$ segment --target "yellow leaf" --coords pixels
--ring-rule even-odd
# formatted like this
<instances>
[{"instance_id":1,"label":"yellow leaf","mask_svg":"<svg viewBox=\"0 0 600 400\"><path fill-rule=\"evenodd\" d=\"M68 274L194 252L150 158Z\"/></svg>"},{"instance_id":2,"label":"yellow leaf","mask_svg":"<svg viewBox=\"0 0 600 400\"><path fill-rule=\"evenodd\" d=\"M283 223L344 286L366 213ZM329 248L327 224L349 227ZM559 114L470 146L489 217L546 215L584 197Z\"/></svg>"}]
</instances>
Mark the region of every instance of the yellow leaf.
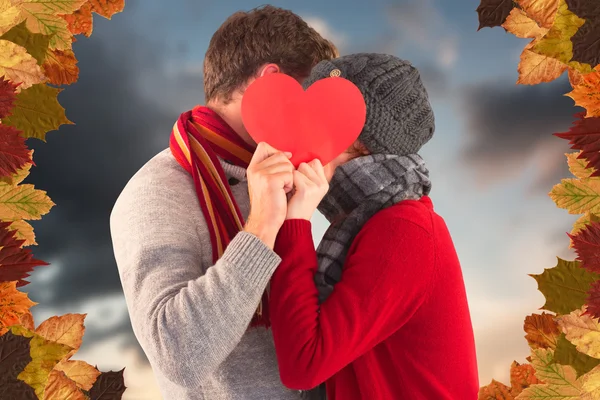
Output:
<instances>
[{"instance_id":1,"label":"yellow leaf","mask_svg":"<svg viewBox=\"0 0 600 400\"><path fill-rule=\"evenodd\" d=\"M67 377L75 382L77 386L89 392L100 373L96 368L84 361L76 360L62 360L54 369L65 373Z\"/></svg>"},{"instance_id":2,"label":"yellow leaf","mask_svg":"<svg viewBox=\"0 0 600 400\"><path fill-rule=\"evenodd\" d=\"M586 374L580 377L581 382L584 393L581 397L581 399L586 400L600 400L600 366L597 366Z\"/></svg>"},{"instance_id":3,"label":"yellow leaf","mask_svg":"<svg viewBox=\"0 0 600 400\"><path fill-rule=\"evenodd\" d=\"M573 236L580 232L583 229L588 225L594 222L600 222L600 217L594 214L588 213L587 213L578 218L576 222L574 223L573 228L570 234ZM569 247L569 248L573 248L573 243L571 239L571 243Z\"/></svg>"},{"instance_id":4,"label":"yellow leaf","mask_svg":"<svg viewBox=\"0 0 600 400\"><path fill-rule=\"evenodd\" d=\"M594 358L600 358L600 324L597 319L594 319L588 315L582 315L585 311L585 305L582 309L576 310L567 315L557 317L558 323L562 330L565 334L567 339L576 347L578 351Z\"/></svg>"},{"instance_id":5,"label":"yellow leaf","mask_svg":"<svg viewBox=\"0 0 600 400\"><path fill-rule=\"evenodd\" d=\"M17 220L12 222L8 229L11 231L16 231L15 238L18 240L23 240L25 241L21 247L25 247L35 245L38 243L35 240L35 234L32 226L24 220Z\"/></svg>"},{"instance_id":6,"label":"yellow leaf","mask_svg":"<svg viewBox=\"0 0 600 400\"><path fill-rule=\"evenodd\" d=\"M549 195L555 203L557 207L567 209L570 214L580 214L588 212L600 214L600 178L587 178L585 179L563 179L560 184L555 185Z\"/></svg>"},{"instance_id":7,"label":"yellow leaf","mask_svg":"<svg viewBox=\"0 0 600 400\"><path fill-rule=\"evenodd\" d=\"M7 40L0 40L0 76L4 75L9 79L15 83L22 83L17 87L17 91L31 87L32 85L44 82L46 78L43 73L35 58L28 54L25 48Z\"/></svg>"},{"instance_id":8,"label":"yellow leaf","mask_svg":"<svg viewBox=\"0 0 600 400\"><path fill-rule=\"evenodd\" d=\"M513 8L506 20L502 25L507 31L521 38L539 38L543 36L548 32L547 28L540 27L536 21L532 19L523 11L517 8Z\"/></svg>"},{"instance_id":9,"label":"yellow leaf","mask_svg":"<svg viewBox=\"0 0 600 400\"><path fill-rule=\"evenodd\" d=\"M518 68L519 78L518 76L517 84L534 85L544 82L549 82L554 80L561 76L563 72L567 69L567 66L560 61L548 56L539 54L532 51L535 41L525 47L521 55L520 61Z\"/></svg>"},{"instance_id":10,"label":"yellow leaf","mask_svg":"<svg viewBox=\"0 0 600 400\"><path fill-rule=\"evenodd\" d=\"M38 327L35 332L48 340L66 345L73 349L73 350L69 357L73 355L78 350L81 345L85 328L83 324L86 314L66 314L62 316L54 316L41 323Z\"/></svg>"},{"instance_id":11,"label":"yellow leaf","mask_svg":"<svg viewBox=\"0 0 600 400\"><path fill-rule=\"evenodd\" d=\"M10 0L0 0L0 35L6 32L23 20L23 17L18 7L13 6Z\"/></svg>"},{"instance_id":12,"label":"yellow leaf","mask_svg":"<svg viewBox=\"0 0 600 400\"><path fill-rule=\"evenodd\" d=\"M594 72L596 71L583 75L578 85L574 86L573 90L565 95L574 100L576 105L583 107L587 110L586 117L600 117L600 72Z\"/></svg>"},{"instance_id":13,"label":"yellow leaf","mask_svg":"<svg viewBox=\"0 0 600 400\"><path fill-rule=\"evenodd\" d=\"M19 324L22 316L27 313L31 307L37 304L29 299L27 294L16 289L16 281L11 282L0 282L0 335L4 334L7 330L7 328L16 324Z\"/></svg>"},{"instance_id":14,"label":"yellow leaf","mask_svg":"<svg viewBox=\"0 0 600 400\"><path fill-rule=\"evenodd\" d=\"M21 219L32 220L38 220L50 210L55 205L47 195L45 191L36 189L32 184L22 184L15 187L0 181L0 215L6 220L17 220Z\"/></svg>"},{"instance_id":15,"label":"yellow leaf","mask_svg":"<svg viewBox=\"0 0 600 400\"><path fill-rule=\"evenodd\" d=\"M68 378L65 373L59 370L54 370L50 372L45 389L44 400L86 400L86 396L79 389L74 381Z\"/></svg>"},{"instance_id":16,"label":"yellow leaf","mask_svg":"<svg viewBox=\"0 0 600 400\"><path fill-rule=\"evenodd\" d=\"M568 65L580 72L586 73L591 72L592 68L590 65L577 62L571 60L573 56L573 45L570 39L585 22L585 21L570 11L565 0L559 0L558 5L558 10L552 26L546 35L535 43L532 49L536 53L557 59L563 63Z\"/></svg>"},{"instance_id":17,"label":"yellow leaf","mask_svg":"<svg viewBox=\"0 0 600 400\"><path fill-rule=\"evenodd\" d=\"M541 26L545 28L550 28L554 21L557 12L559 0L516 0L519 5L528 16L534 20Z\"/></svg>"},{"instance_id":18,"label":"yellow leaf","mask_svg":"<svg viewBox=\"0 0 600 400\"><path fill-rule=\"evenodd\" d=\"M31 169L32 163L28 163L21 168L11 177L4 177L0 178L0 182L9 184L15 186L22 182L29 174ZM33 154L33 149L30 152L30 160Z\"/></svg>"},{"instance_id":19,"label":"yellow leaf","mask_svg":"<svg viewBox=\"0 0 600 400\"><path fill-rule=\"evenodd\" d=\"M577 158L581 155L581 151L578 152L566 153L567 161L569 168L570 172L576 177L582 179L591 177L589 176L597 170L592 167L588 169L587 167L588 161L583 158Z\"/></svg>"},{"instance_id":20,"label":"yellow leaf","mask_svg":"<svg viewBox=\"0 0 600 400\"><path fill-rule=\"evenodd\" d=\"M10 328L14 334L26 337L31 337L30 348L31 346L30 355L32 360L18 376L18 379L23 381L34 389L38 398L44 398L44 394L50 373L58 363L61 360L72 350L69 346L47 340L41 336L20 326L15 326Z\"/></svg>"}]
</instances>

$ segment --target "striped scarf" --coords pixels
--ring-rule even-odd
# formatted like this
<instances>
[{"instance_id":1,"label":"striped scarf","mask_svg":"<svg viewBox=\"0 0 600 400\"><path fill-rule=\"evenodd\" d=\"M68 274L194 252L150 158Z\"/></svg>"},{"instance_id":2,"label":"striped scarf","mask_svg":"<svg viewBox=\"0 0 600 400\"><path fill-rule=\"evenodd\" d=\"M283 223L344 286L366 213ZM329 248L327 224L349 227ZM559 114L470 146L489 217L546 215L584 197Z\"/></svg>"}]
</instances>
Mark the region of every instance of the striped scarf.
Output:
<instances>
[{"instance_id":1,"label":"striped scarf","mask_svg":"<svg viewBox=\"0 0 600 400\"><path fill-rule=\"evenodd\" d=\"M178 163L192 176L200 205L210 233L213 259L214 264L221 257L230 241L243 228L245 221L233 196L219 158L243 168L247 168L253 153L253 148L242 140L215 112L204 106L196 106L195 108L182 114L174 125L170 138L170 149ZM249 326L269 326L267 290L266 291Z\"/></svg>"}]
</instances>

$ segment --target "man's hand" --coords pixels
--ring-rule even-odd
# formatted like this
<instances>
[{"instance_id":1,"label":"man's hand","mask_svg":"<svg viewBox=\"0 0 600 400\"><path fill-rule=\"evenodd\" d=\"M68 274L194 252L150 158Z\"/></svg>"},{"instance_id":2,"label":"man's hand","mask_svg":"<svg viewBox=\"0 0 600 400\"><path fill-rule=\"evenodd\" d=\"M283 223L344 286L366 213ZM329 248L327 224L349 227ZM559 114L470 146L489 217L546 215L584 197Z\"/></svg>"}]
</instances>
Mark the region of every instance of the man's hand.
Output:
<instances>
[{"instance_id":1,"label":"man's hand","mask_svg":"<svg viewBox=\"0 0 600 400\"><path fill-rule=\"evenodd\" d=\"M319 160L315 159L309 163L303 163L299 165L298 170L293 171L295 192L291 197L288 203L286 219L304 219L309 220L328 191L329 185L324 168Z\"/></svg>"},{"instance_id":2,"label":"man's hand","mask_svg":"<svg viewBox=\"0 0 600 400\"><path fill-rule=\"evenodd\" d=\"M273 248L277 234L286 217L287 205L286 193L290 192L293 187L293 175L294 167L290 161L291 153L280 152L266 143L259 143L247 170L247 175L251 209L244 230L257 236L269 247Z\"/></svg>"}]
</instances>

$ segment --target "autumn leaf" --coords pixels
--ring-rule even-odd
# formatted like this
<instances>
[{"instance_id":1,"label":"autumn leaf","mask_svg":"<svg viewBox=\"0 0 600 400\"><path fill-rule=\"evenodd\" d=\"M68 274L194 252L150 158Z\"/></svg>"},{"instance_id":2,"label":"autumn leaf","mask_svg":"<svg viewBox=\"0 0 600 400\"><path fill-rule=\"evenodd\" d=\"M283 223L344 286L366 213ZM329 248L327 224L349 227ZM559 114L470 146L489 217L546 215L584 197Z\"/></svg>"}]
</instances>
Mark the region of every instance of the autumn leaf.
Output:
<instances>
[{"instance_id":1,"label":"autumn leaf","mask_svg":"<svg viewBox=\"0 0 600 400\"><path fill-rule=\"evenodd\" d=\"M35 332L48 340L69 346L72 350L67 358L71 357L79 348L81 345L85 329L84 324L83 324L86 314L66 314L62 316L54 316L41 323L38 327Z\"/></svg>"},{"instance_id":2,"label":"autumn leaf","mask_svg":"<svg viewBox=\"0 0 600 400\"><path fill-rule=\"evenodd\" d=\"M588 161L587 168L594 168L595 172L590 176L595 177L600 176L600 118L585 118L584 112L575 114L575 119L569 132L557 133L553 135L569 141L572 149L581 150L580 157L584 158Z\"/></svg>"},{"instance_id":3,"label":"autumn leaf","mask_svg":"<svg viewBox=\"0 0 600 400\"><path fill-rule=\"evenodd\" d=\"M493 379L490 384L479 389L478 400L514 400L514 397L511 393L509 387Z\"/></svg>"},{"instance_id":4,"label":"autumn leaf","mask_svg":"<svg viewBox=\"0 0 600 400\"><path fill-rule=\"evenodd\" d=\"M67 50L63 51L59 50L53 50L48 52L46 60L43 66L43 71L48 78L50 83L55 85L72 84L78 80L79 73L79 69L77 65L77 60L72 50Z\"/></svg>"},{"instance_id":5,"label":"autumn leaf","mask_svg":"<svg viewBox=\"0 0 600 400\"><path fill-rule=\"evenodd\" d=\"M567 68L565 64L560 61L546 55L542 55L534 52L531 50L535 45L535 41L526 46L521 55L518 70L519 76L516 83L526 85L535 85L544 82L550 82L560 77Z\"/></svg>"},{"instance_id":6,"label":"autumn leaf","mask_svg":"<svg viewBox=\"0 0 600 400\"><path fill-rule=\"evenodd\" d=\"M81 390L77 387L76 383L67 377L64 372L55 369L50 372L45 389L44 400L86 400L86 397Z\"/></svg>"},{"instance_id":7,"label":"autumn leaf","mask_svg":"<svg viewBox=\"0 0 600 400\"><path fill-rule=\"evenodd\" d=\"M558 314L567 314L583 306L588 291L592 283L600 278L599 274L593 273L581 268L580 263L576 261L568 261L558 258L557 266L549 269L544 269L543 274L535 275L529 274L538 282L538 289L545 296L546 300L543 309L554 312Z\"/></svg>"},{"instance_id":8,"label":"autumn leaf","mask_svg":"<svg viewBox=\"0 0 600 400\"><path fill-rule=\"evenodd\" d=\"M586 300L587 308L586 313L591 316L595 318L600 318L600 280L593 283L590 288L588 292L588 296Z\"/></svg>"},{"instance_id":9,"label":"autumn leaf","mask_svg":"<svg viewBox=\"0 0 600 400\"><path fill-rule=\"evenodd\" d=\"M33 258L31 250L22 248L23 241L15 238L15 232L8 229L10 222L0 222L0 282L5 282L16 281L18 288L30 283L24 280L35 267L44 265L48 265L48 263Z\"/></svg>"},{"instance_id":10,"label":"autumn leaf","mask_svg":"<svg viewBox=\"0 0 600 400\"><path fill-rule=\"evenodd\" d=\"M585 108L587 112L586 114L586 118L593 117L600 117L600 72L594 72L596 71L583 75L579 84L574 87L572 91L565 95L574 100L576 105Z\"/></svg>"},{"instance_id":11,"label":"autumn leaf","mask_svg":"<svg viewBox=\"0 0 600 400\"><path fill-rule=\"evenodd\" d=\"M555 350L560 331L558 325L551 314L544 313L540 314L534 314L530 315L525 318L524 327L526 334L525 338L532 349L537 349L539 348Z\"/></svg>"},{"instance_id":12,"label":"autumn leaf","mask_svg":"<svg viewBox=\"0 0 600 400\"><path fill-rule=\"evenodd\" d=\"M9 80L8 80L1 76L0 81L0 119L6 117L11 114L16 98L16 91L18 84L15 84Z\"/></svg>"},{"instance_id":13,"label":"autumn leaf","mask_svg":"<svg viewBox=\"0 0 600 400\"><path fill-rule=\"evenodd\" d=\"M566 153L567 161L570 171L574 176L578 178L583 179L591 177L592 173L596 172L595 167L588 168L588 162L586 162L585 158L582 152Z\"/></svg>"},{"instance_id":14,"label":"autumn leaf","mask_svg":"<svg viewBox=\"0 0 600 400\"><path fill-rule=\"evenodd\" d=\"M67 377L75 382L79 388L89 391L98 377L101 373L93 366L84 361L76 360L63 360L56 365L55 370L64 372Z\"/></svg>"},{"instance_id":15,"label":"autumn leaf","mask_svg":"<svg viewBox=\"0 0 600 400\"><path fill-rule=\"evenodd\" d=\"M572 312L568 315L560 316L557 319L558 323L566 337L576 348L580 352L595 358L600 359L600 324L597 319L594 319L588 315L582 315L586 310L585 306L580 309Z\"/></svg>"},{"instance_id":16,"label":"autumn leaf","mask_svg":"<svg viewBox=\"0 0 600 400\"><path fill-rule=\"evenodd\" d=\"M587 213L578 218L574 224L571 232L570 233L571 236L575 235L578 233L588 225L596 222L600 222L600 217L595 214ZM571 239L569 248L573 248L573 242Z\"/></svg>"},{"instance_id":17,"label":"autumn leaf","mask_svg":"<svg viewBox=\"0 0 600 400\"><path fill-rule=\"evenodd\" d=\"M8 226L8 230L15 233L15 239L23 242L20 247L25 247L35 245L38 243L35 240L35 234L32 226L24 220L17 220L15 221L6 221L12 223Z\"/></svg>"},{"instance_id":18,"label":"autumn leaf","mask_svg":"<svg viewBox=\"0 0 600 400\"><path fill-rule=\"evenodd\" d=\"M585 64L594 66L600 64L600 41L597 39L600 38L600 18L597 16L600 15L600 8L593 18L586 19L585 22L571 38L572 46L572 52L573 56L572 60ZM583 1L579 1L579 3L583 3Z\"/></svg>"},{"instance_id":19,"label":"autumn leaf","mask_svg":"<svg viewBox=\"0 0 600 400\"><path fill-rule=\"evenodd\" d=\"M32 165L34 165L33 160L31 163L27 163L24 167L20 168L17 172L10 177L10 180L7 180L6 177L0 177L0 185L2 182L10 184L14 186L19 184L29 175ZM33 157L33 150L30 150L30 159L34 158Z\"/></svg>"},{"instance_id":20,"label":"autumn leaf","mask_svg":"<svg viewBox=\"0 0 600 400\"><path fill-rule=\"evenodd\" d=\"M577 260L581 262L581 266L592 272L600 273L600 223L596 222L586 226L585 228L581 230L575 235L569 235L573 243L573 245L578 255Z\"/></svg>"},{"instance_id":21,"label":"autumn leaf","mask_svg":"<svg viewBox=\"0 0 600 400\"><path fill-rule=\"evenodd\" d=\"M587 64L581 64L572 60L573 54L573 45L570 39L584 23L585 21L574 14L569 10L565 0L559 0L558 5L558 9L552 25L548 33L533 46L532 50L539 54L554 58L584 73L591 71L591 66Z\"/></svg>"},{"instance_id":22,"label":"autumn leaf","mask_svg":"<svg viewBox=\"0 0 600 400\"><path fill-rule=\"evenodd\" d=\"M25 18L22 15L20 9L12 4L11 1L5 0L0 1L0 35L6 32Z\"/></svg>"},{"instance_id":23,"label":"autumn leaf","mask_svg":"<svg viewBox=\"0 0 600 400\"><path fill-rule=\"evenodd\" d=\"M89 2L85 2L80 9L70 14L60 16L67 21L69 30L73 35L79 34L83 34L88 37L91 35L93 28L92 11L92 7Z\"/></svg>"},{"instance_id":24,"label":"autumn leaf","mask_svg":"<svg viewBox=\"0 0 600 400\"><path fill-rule=\"evenodd\" d=\"M16 107L12 115L4 119L3 123L14 127L22 131L25 138L33 137L45 141L46 132L56 130L63 124L73 124L66 118L64 109L59 103L57 97L62 90L42 84L37 84L23 91L17 95L17 99L15 103Z\"/></svg>"},{"instance_id":25,"label":"autumn leaf","mask_svg":"<svg viewBox=\"0 0 600 400\"><path fill-rule=\"evenodd\" d=\"M15 26L7 32L2 35L0 39L7 40L25 48L32 57L36 59L38 65L42 65L46 56L50 40L50 36L37 33L33 33L27 29L25 21Z\"/></svg>"},{"instance_id":26,"label":"autumn leaf","mask_svg":"<svg viewBox=\"0 0 600 400\"><path fill-rule=\"evenodd\" d=\"M558 340L557 346L553 357L554 361L562 365L568 365L573 367L577 373L578 377L588 372L595 367L600 364L600 359L596 359L578 351L574 344L567 340L564 334L561 334Z\"/></svg>"},{"instance_id":27,"label":"autumn leaf","mask_svg":"<svg viewBox=\"0 0 600 400\"><path fill-rule=\"evenodd\" d=\"M0 182L0 214L3 220L15 221L19 219L36 220L40 219L42 215L46 214L55 205L47 195L45 191L36 189L32 184L24 184L16 186L11 185L4 182Z\"/></svg>"},{"instance_id":28,"label":"autumn leaf","mask_svg":"<svg viewBox=\"0 0 600 400\"><path fill-rule=\"evenodd\" d=\"M27 52L26 48L7 40L0 40L0 54L2 54L2 58L0 58L0 76L3 75L15 83L21 83L17 90L27 89L33 85L46 81L46 78L36 60Z\"/></svg>"},{"instance_id":29,"label":"autumn leaf","mask_svg":"<svg viewBox=\"0 0 600 400\"><path fill-rule=\"evenodd\" d=\"M542 382L535 376L535 370L532 365L528 364L521 364L515 361L513 361L510 372L511 390L511 394L516 397L525 389L529 387L534 384L538 384Z\"/></svg>"},{"instance_id":30,"label":"autumn leaf","mask_svg":"<svg viewBox=\"0 0 600 400\"><path fill-rule=\"evenodd\" d=\"M600 366L598 366L580 378L581 383L584 394L581 397L581 399L586 400L598 400L600 397Z\"/></svg>"},{"instance_id":31,"label":"autumn leaf","mask_svg":"<svg viewBox=\"0 0 600 400\"><path fill-rule=\"evenodd\" d=\"M552 27L558 8L559 0L516 0L521 9L531 18L542 27L548 29Z\"/></svg>"},{"instance_id":32,"label":"autumn leaf","mask_svg":"<svg viewBox=\"0 0 600 400\"><path fill-rule=\"evenodd\" d=\"M582 74L578 71L572 68L568 68L568 73L569 81L572 87L579 85L583 78L583 74Z\"/></svg>"},{"instance_id":33,"label":"autumn leaf","mask_svg":"<svg viewBox=\"0 0 600 400\"><path fill-rule=\"evenodd\" d=\"M89 4L92 6L92 11L100 15L105 18L110 20L114 14L118 13L123 11L125 5L123 0L89 0Z\"/></svg>"},{"instance_id":34,"label":"autumn leaf","mask_svg":"<svg viewBox=\"0 0 600 400\"><path fill-rule=\"evenodd\" d=\"M0 337L0 397L4 399L36 400L38 399L33 389L23 381L17 379L18 374L22 371L31 360L30 351L30 344L31 338L15 335L9 331Z\"/></svg>"},{"instance_id":35,"label":"autumn leaf","mask_svg":"<svg viewBox=\"0 0 600 400\"><path fill-rule=\"evenodd\" d=\"M32 338L30 345L30 351L31 361L19 375L18 378L34 388L36 394L39 398L43 398L46 386L50 373L58 363L61 360L72 350L69 346L44 339L43 337L20 326L12 326L11 331L15 334Z\"/></svg>"},{"instance_id":36,"label":"autumn leaf","mask_svg":"<svg viewBox=\"0 0 600 400\"><path fill-rule=\"evenodd\" d=\"M35 326L33 317L32 313L29 311L20 316L19 323L19 324L29 330L34 330Z\"/></svg>"},{"instance_id":37,"label":"autumn leaf","mask_svg":"<svg viewBox=\"0 0 600 400\"><path fill-rule=\"evenodd\" d=\"M12 127L6 125L0 124L0 176L8 178L17 173L19 169L23 168L27 163L31 163L30 153L25 142L25 140L21 135L20 131Z\"/></svg>"},{"instance_id":38,"label":"autumn leaf","mask_svg":"<svg viewBox=\"0 0 600 400\"><path fill-rule=\"evenodd\" d=\"M11 282L0 282L0 335L4 334L7 330L7 328L19 323L19 319L24 313L29 312L29 308L37 304L29 299L27 294L17 290L15 281Z\"/></svg>"},{"instance_id":39,"label":"autumn leaf","mask_svg":"<svg viewBox=\"0 0 600 400\"><path fill-rule=\"evenodd\" d=\"M500 26L504 23L511 11L514 5L512 0L481 0L480 4L476 10L479 18L479 24L478 31L484 27L491 27Z\"/></svg>"},{"instance_id":40,"label":"autumn leaf","mask_svg":"<svg viewBox=\"0 0 600 400\"><path fill-rule=\"evenodd\" d=\"M124 368L119 371L114 371L104 372L100 374L89 393L91 398L95 400L108 400L121 399L122 396L126 388L123 376Z\"/></svg>"},{"instance_id":41,"label":"autumn leaf","mask_svg":"<svg viewBox=\"0 0 600 400\"><path fill-rule=\"evenodd\" d=\"M543 36L548 32L547 28L540 27L536 21L532 19L522 10L518 8L513 8L506 20L501 26L508 32L520 38L539 38Z\"/></svg>"},{"instance_id":42,"label":"autumn leaf","mask_svg":"<svg viewBox=\"0 0 600 400\"><path fill-rule=\"evenodd\" d=\"M563 179L560 184L555 185L549 195L555 203L557 207L567 209L570 214L581 214L587 212L600 214L600 179L596 177L585 179Z\"/></svg>"}]
</instances>

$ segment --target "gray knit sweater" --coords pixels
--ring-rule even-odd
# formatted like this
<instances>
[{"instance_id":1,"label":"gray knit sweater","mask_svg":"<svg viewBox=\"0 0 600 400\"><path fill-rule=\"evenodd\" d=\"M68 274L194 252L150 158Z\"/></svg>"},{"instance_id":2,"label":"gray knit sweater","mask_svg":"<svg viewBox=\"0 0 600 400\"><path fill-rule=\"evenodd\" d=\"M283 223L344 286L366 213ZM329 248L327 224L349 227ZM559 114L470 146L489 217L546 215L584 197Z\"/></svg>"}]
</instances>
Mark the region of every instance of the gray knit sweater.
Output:
<instances>
[{"instance_id":1,"label":"gray knit sweater","mask_svg":"<svg viewBox=\"0 0 600 400\"><path fill-rule=\"evenodd\" d=\"M140 169L128 183L116 202L110 218L110 226L116 260L134 332L150 362L165 400L218 399L300 399L299 393L285 388L280 381L271 331L263 328L247 329L264 290L281 259L254 235L242 232L234 238L219 261L213 266L209 233L199 205L191 176L177 163L168 149L161 152ZM244 169L223 163L226 175L240 181L231 188L243 215L247 217L249 210L248 188Z\"/></svg>"}]
</instances>

